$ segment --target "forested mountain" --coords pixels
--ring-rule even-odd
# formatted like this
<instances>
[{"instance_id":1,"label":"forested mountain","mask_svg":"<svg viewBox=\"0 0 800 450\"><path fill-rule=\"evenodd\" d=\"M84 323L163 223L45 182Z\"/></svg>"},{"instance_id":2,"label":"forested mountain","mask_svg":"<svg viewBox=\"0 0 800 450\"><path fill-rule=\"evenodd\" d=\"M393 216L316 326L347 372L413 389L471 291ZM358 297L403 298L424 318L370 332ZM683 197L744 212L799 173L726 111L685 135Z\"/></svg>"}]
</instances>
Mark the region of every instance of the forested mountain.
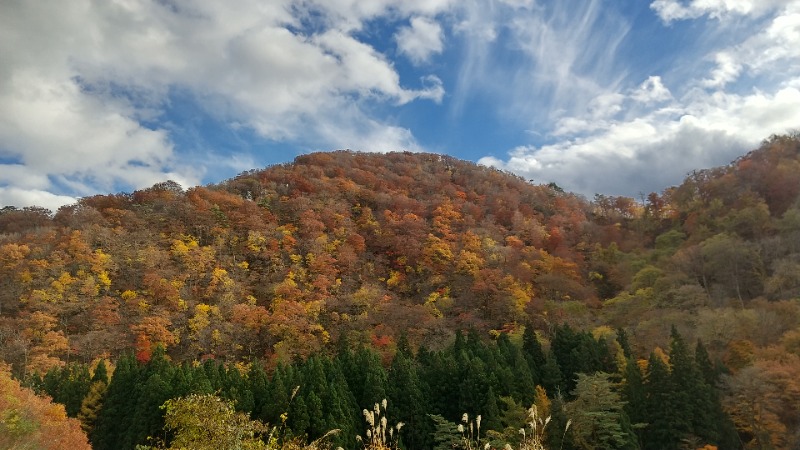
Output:
<instances>
[{"instance_id":1,"label":"forested mountain","mask_svg":"<svg viewBox=\"0 0 800 450\"><path fill-rule=\"evenodd\" d=\"M27 384L66 403L68 414L77 415L92 391L100 424L125 408L108 405L125 382L156 395L141 404L157 410L127 437L129 448L164 425L158 406L169 398L194 392L219 392L240 402L236 406L274 424L281 407L262 405L267 387L245 389L223 381L189 382L197 370L231 373L252 385L254 377L289 377L268 398L285 398L295 383L313 385L298 394L304 405L321 401L356 408L345 419L351 432L359 411L386 396L402 406L399 419L417 421L404 446L430 448L437 423L456 422L461 413L484 414L495 431L502 434L509 412L536 400L534 386L543 386L538 402L556 405L554 416L575 418L576 429L563 448L599 448L597 442L581 436L580 412L598 406L589 390L606 385L618 403L602 408L625 425L611 447L676 448L680 445L793 449L800 437L800 136L777 136L727 166L692 172L681 185L637 199L597 195L592 201L562 191L557 185L537 185L513 175L441 155L410 153L368 154L343 151L300 156L292 163L244 173L221 184L187 189L169 181L134 193L87 197L54 213L36 208L2 209L0 221L0 355ZM361 353L365 365L376 363L374 396L358 392L359 375L344 359ZM342 406L326 422L290 423L295 434L318 437L324 428L342 427ZM106 360L121 375L94 381L98 361ZM92 439L96 448L114 448L108 430ZM395 390L405 382L404 393L422 396L427 403L413 403ZM77 379L82 387L69 396L61 392ZM462 331L473 337L470 345L458 342ZM446 376L471 385L438 381ZM336 394L323 389L340 384Z\"/></svg>"},{"instance_id":2,"label":"forested mountain","mask_svg":"<svg viewBox=\"0 0 800 450\"><path fill-rule=\"evenodd\" d=\"M52 219L36 209L3 213L3 278L8 287L1 292L4 317L14 321L13 329L30 330L29 335L58 334L51 341L21 340L7 348L6 360L45 370L54 358L90 360L100 354L117 355L138 341L140 346L160 343L179 361L208 355L227 360L307 356L334 341L344 329L363 334L358 340L386 347L399 330L408 330L412 343L431 338L446 343L456 329L502 329L544 314L547 303L572 299L598 307L597 296L589 280L587 258L603 229L588 219L592 206L582 199L493 170L438 155L401 153L384 155L339 152L301 156L293 163L244 174L217 186L199 187L183 192L176 184L166 183L129 194L90 197L57 212Z\"/></svg>"}]
</instances>

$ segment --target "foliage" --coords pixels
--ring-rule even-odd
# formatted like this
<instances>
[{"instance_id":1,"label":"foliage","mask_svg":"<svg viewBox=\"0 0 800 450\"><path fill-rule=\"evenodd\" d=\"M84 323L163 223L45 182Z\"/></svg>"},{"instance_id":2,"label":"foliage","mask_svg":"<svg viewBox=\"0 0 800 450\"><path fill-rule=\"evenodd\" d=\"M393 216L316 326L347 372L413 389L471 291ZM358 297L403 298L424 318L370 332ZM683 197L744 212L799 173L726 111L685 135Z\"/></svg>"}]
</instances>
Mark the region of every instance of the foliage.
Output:
<instances>
[{"instance_id":1,"label":"foliage","mask_svg":"<svg viewBox=\"0 0 800 450\"><path fill-rule=\"evenodd\" d=\"M22 387L19 382L11 378L9 368L3 364L0 368L0 448L11 450L20 450L32 448L50 450L70 449L77 450L91 450L86 435L80 428L80 424L76 419L68 418L63 406L52 402L47 398L37 396L32 390Z\"/></svg>"},{"instance_id":2,"label":"foliage","mask_svg":"<svg viewBox=\"0 0 800 450\"><path fill-rule=\"evenodd\" d=\"M434 423L429 414L456 422L463 412L482 415L484 429L503 431L505 397L524 406L533 402L535 385L543 387L552 403L553 424L564 417L559 404L573 402L579 376L608 373L620 378L624 412L644 427L634 428L643 449L695 444L728 447L768 445L786 449L798 446L794 357L800 353L800 276L800 136L796 134L767 138L759 148L725 166L694 171L679 185L635 199L599 195L591 202L551 186L534 185L514 175L440 155L403 153L365 154L348 151L302 155L292 163L247 172L217 185L184 189L170 182L129 193L87 197L53 214L40 208L0 209L0 356L26 384L64 404L69 415L80 417L96 448L131 448L164 429L163 402L193 393L217 393L257 419L275 424L288 409L287 433L314 439L333 427L343 429L331 442L351 450L359 420L357 412L386 397L409 428L403 438L407 447L431 448ZM102 359L115 362L117 372L101 384L89 363ZM702 340L702 349L691 356L686 343ZM763 395L750 399L747 386L759 385ZM293 386L303 386L290 405Z\"/></svg>"},{"instance_id":3,"label":"foliage","mask_svg":"<svg viewBox=\"0 0 800 450\"><path fill-rule=\"evenodd\" d=\"M599 372L593 375L578 374L575 390L572 394L575 399L566 406L572 419L572 435L574 444L579 448L592 449L634 449L639 448L632 430L629 419L624 409L624 403L610 379L610 374Z\"/></svg>"}]
</instances>

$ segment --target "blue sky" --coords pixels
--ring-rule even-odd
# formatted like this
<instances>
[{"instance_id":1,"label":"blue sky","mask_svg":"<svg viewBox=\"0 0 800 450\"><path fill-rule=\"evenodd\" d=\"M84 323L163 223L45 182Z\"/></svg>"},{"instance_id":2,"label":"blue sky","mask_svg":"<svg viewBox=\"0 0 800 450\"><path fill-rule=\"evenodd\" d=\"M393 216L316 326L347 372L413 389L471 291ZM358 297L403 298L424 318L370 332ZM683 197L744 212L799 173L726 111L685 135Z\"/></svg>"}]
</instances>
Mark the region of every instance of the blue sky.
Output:
<instances>
[{"instance_id":1,"label":"blue sky","mask_svg":"<svg viewBox=\"0 0 800 450\"><path fill-rule=\"evenodd\" d=\"M511 171L536 182L553 182L590 198L594 193L635 196L678 184L689 170L728 163L769 136L800 128L800 0L239 0L235 2L158 0L52 0L0 2L0 205L57 207L84 196L136 190L170 178L187 187L221 181L242 171L290 161L301 153L347 148L362 151L410 150L442 153Z\"/></svg>"}]
</instances>

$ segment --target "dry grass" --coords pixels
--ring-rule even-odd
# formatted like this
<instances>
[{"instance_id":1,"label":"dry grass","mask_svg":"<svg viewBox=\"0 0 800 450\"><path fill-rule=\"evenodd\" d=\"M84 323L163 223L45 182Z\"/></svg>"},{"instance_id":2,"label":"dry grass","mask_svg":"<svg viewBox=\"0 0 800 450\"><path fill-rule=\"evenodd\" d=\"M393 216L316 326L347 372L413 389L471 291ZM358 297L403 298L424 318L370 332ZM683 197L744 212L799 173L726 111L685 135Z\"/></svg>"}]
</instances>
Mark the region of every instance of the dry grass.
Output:
<instances>
[{"instance_id":1,"label":"dry grass","mask_svg":"<svg viewBox=\"0 0 800 450\"><path fill-rule=\"evenodd\" d=\"M356 439L363 443L365 450L398 450L399 434L404 425L404 422L399 422L393 426L389 425L387 414L387 400L385 399L380 403L376 403L372 410L365 409L362 411L368 426L366 433L366 437L357 436Z\"/></svg>"},{"instance_id":2,"label":"dry grass","mask_svg":"<svg viewBox=\"0 0 800 450\"><path fill-rule=\"evenodd\" d=\"M525 427L521 428L519 431L522 436L522 440L519 446L518 450L547 450L544 444L546 433L546 429L551 420L550 416L544 418L538 414L538 407L534 404L528 410L528 421ZM562 438L562 444L563 439L571 424L571 420L568 420L565 427ZM512 450L511 446L507 444L505 450Z\"/></svg>"}]
</instances>

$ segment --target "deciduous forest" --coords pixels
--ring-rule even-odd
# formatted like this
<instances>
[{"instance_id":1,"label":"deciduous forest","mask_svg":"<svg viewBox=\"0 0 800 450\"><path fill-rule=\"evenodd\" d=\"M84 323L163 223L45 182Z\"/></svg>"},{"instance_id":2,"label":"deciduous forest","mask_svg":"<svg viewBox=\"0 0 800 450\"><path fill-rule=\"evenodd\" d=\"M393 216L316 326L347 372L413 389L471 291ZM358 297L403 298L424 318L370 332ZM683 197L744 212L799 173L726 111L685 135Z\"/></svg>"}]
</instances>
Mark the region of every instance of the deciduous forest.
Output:
<instances>
[{"instance_id":1,"label":"deciduous forest","mask_svg":"<svg viewBox=\"0 0 800 450\"><path fill-rule=\"evenodd\" d=\"M800 135L774 136L727 166L694 171L678 186L633 198L598 195L589 199L498 170L438 154L327 152L300 156L290 163L244 173L218 184L188 188L169 181L135 192L88 197L54 212L35 207L0 209L0 446L80 449L207 448L280 448L325 445L350 450L381 447L370 440L383 433L380 445L405 449L505 448L592 449L792 449L800 445Z\"/></svg>"}]
</instances>

